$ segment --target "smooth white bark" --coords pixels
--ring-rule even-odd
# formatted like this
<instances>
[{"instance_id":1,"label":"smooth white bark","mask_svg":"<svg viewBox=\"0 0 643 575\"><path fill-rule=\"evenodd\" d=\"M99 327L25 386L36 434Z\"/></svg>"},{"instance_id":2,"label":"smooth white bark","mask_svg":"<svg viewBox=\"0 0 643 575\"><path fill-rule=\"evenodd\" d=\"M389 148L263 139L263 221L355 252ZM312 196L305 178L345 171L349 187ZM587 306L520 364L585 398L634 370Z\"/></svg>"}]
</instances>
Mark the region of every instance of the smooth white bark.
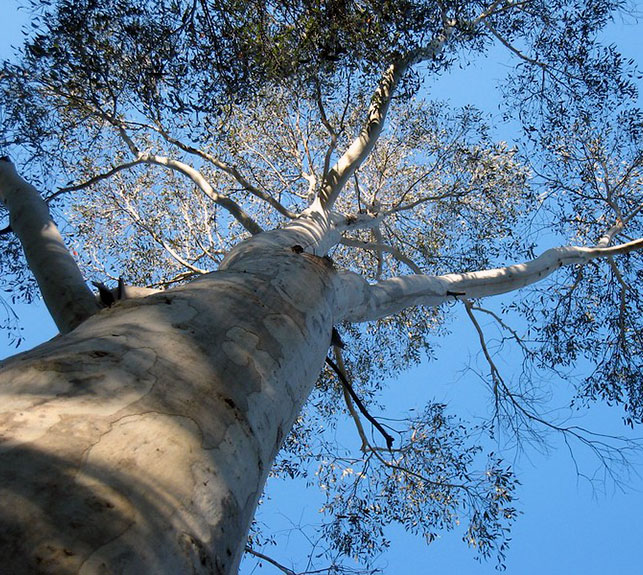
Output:
<instances>
[{"instance_id":1,"label":"smooth white bark","mask_svg":"<svg viewBox=\"0 0 643 575\"><path fill-rule=\"evenodd\" d=\"M319 195L321 202L325 209L331 209L348 181L369 155L373 149L382 132L391 101L400 82L408 70L417 63L435 58L441 53L451 32L452 24L446 23L443 31L426 47L407 54L400 58L386 69L372 98L368 111L366 120L358 136L351 143L348 148L333 166L325 175Z\"/></svg>"},{"instance_id":2,"label":"smooth white bark","mask_svg":"<svg viewBox=\"0 0 643 575\"><path fill-rule=\"evenodd\" d=\"M176 160L139 151L121 126L121 132L137 162L159 165L183 173L255 235L231 250L216 273L208 274L186 286L137 300L126 300L85 320L73 332L0 364L0 564L13 575L37 573L132 574L236 573L244 549L247 532L271 464L307 397L323 365L334 323L377 319L411 306L440 304L458 297L475 298L509 292L544 278L560 267L643 248L643 240L611 248L556 248L529 262L492 270L437 276L415 275L394 278L371 285L355 273L336 271L324 254L341 240L341 230L374 225L373 218L350 222L331 210L336 197L376 144L396 85L410 65L438 54L449 33L445 23L445 33L430 46L397 62L387 70L372 101L364 129L326 176L320 195L310 209L281 230L264 232L235 202L217 193L196 169ZM42 205L25 215L22 205L37 204L35 190L5 166L0 167L0 190L39 284L53 314L63 315L61 331L67 331L95 312L95 302ZM84 299L87 291L91 302L83 313L69 313L66 307ZM244 183L233 168L217 166Z\"/></svg>"},{"instance_id":3,"label":"smooth white bark","mask_svg":"<svg viewBox=\"0 0 643 575\"><path fill-rule=\"evenodd\" d=\"M21 242L29 266L37 281L46 305L59 330L63 333L69 332L99 309L93 294L87 285L74 259L65 246L61 236L49 213L47 205L33 186L28 183L19 175L11 161L0 160L0 201L9 209L11 227Z\"/></svg>"},{"instance_id":4,"label":"smooth white bark","mask_svg":"<svg viewBox=\"0 0 643 575\"><path fill-rule=\"evenodd\" d=\"M282 229L272 230L258 234L236 246L228 253L220 265L219 269L225 270L234 262L243 257L245 253L251 252L259 247L263 249L288 248L292 249L297 246L307 253L322 256L326 254L330 248L338 243L341 238L341 229L337 222L343 219L337 214L325 211L316 200L312 207L302 213L300 217L291 222Z\"/></svg>"},{"instance_id":5,"label":"smooth white bark","mask_svg":"<svg viewBox=\"0 0 643 575\"><path fill-rule=\"evenodd\" d=\"M569 246L550 249L534 260L500 268L462 273L455 273L437 276L421 275L401 276L382 281L372 285L356 274L345 272L338 274L336 290L338 294L336 316L343 321L360 322L378 319L398 312L410 306L436 306L459 297L471 299L487 297L514 291L543 279L563 266L587 263L593 259L617 255L643 249L643 238L628 243L610 247L587 247Z\"/></svg>"},{"instance_id":6,"label":"smooth white bark","mask_svg":"<svg viewBox=\"0 0 643 575\"><path fill-rule=\"evenodd\" d=\"M368 112L367 119L357 138L352 143L332 168L327 173L320 192L320 197L324 206L331 208L343 188L352 175L369 155L382 131L392 96L398 83L408 68L406 61L402 61L391 66L386 70L372 99Z\"/></svg>"},{"instance_id":7,"label":"smooth white bark","mask_svg":"<svg viewBox=\"0 0 643 575\"><path fill-rule=\"evenodd\" d=\"M231 250L220 269L185 286L136 300L125 300L91 317L67 335L0 364L0 558L3 568L15 575L31 573L198 573L235 574L244 549L247 531L272 462L314 384L330 344L332 326L341 321L364 321L392 314L408 306L437 305L455 297L477 298L511 291L539 280L561 267L643 248L643 240L608 248L565 247L549 250L533 261L492 270L437 276L416 275L394 278L371 285L355 273L337 271L323 253L338 241L347 221L317 204L283 229L257 234Z\"/></svg>"}]
</instances>

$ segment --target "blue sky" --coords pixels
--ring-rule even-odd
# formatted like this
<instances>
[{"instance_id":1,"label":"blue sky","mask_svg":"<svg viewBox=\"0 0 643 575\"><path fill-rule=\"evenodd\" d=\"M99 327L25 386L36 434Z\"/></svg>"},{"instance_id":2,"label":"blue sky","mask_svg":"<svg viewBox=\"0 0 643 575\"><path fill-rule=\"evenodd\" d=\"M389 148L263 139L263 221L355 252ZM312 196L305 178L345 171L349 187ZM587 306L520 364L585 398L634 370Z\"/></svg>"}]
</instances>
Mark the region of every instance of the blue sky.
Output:
<instances>
[{"instance_id":1,"label":"blue sky","mask_svg":"<svg viewBox=\"0 0 643 575\"><path fill-rule=\"evenodd\" d=\"M516 523L507 560L507 573L519 575L599 575L643 572L643 480L632 477L630 490L622 492L609 485L604 492L597 491L576 476L573 461L555 438L552 453L544 454L531 450L515 461L515 468L522 484L519 490L519 507L523 513ZM391 410L403 411L430 399L446 402L463 417L475 412L486 400L475 377L464 369L479 360L473 328L460 318L452 323L454 333L440 341L439 360L413 370L391 384L385 400ZM446 534L428 547L419 539L395 531L391 548L380 561L385 573L415 575L450 573L480 575L496 572L493 563L479 565L457 535ZM429 85L432 94L450 100L457 105L472 103L493 110L494 96L492 79L502 77L503 65L501 61L495 68L470 69L441 79ZM295 490L289 485L274 485L269 492L273 496L263 512L264 519L285 528L289 521L300 522L304 509L313 516L320 503L314 495ZM26 342L19 350L25 350L51 337L56 332L44 306L38 304L29 308L17 308L25 329ZM9 44L21 42L20 28L27 16L26 12L16 12L16 0L0 0L0 57L7 56ZM618 44L626 55L643 62L643 26L630 21L611 27L609 39ZM582 423L589 428L621 434L626 431L620 422L620 413L601 407ZM290 547L283 547L269 552L286 565L290 556L297 556L297 538L293 536ZM0 358L15 352L0 335ZM258 572L269 575L278 572L265 564ZM579 463L587 469L594 465L580 454ZM510 366L512 358L504 357L505 362ZM243 573L251 573L247 565Z\"/></svg>"}]
</instances>

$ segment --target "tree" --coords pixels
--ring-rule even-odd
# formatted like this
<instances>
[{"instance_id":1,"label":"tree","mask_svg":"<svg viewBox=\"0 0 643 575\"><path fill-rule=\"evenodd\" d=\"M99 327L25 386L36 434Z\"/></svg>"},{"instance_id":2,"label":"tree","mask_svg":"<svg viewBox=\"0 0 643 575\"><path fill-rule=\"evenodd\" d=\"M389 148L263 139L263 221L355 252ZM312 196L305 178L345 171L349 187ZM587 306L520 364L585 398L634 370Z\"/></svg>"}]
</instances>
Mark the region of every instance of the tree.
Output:
<instances>
[{"instance_id":1,"label":"tree","mask_svg":"<svg viewBox=\"0 0 643 575\"><path fill-rule=\"evenodd\" d=\"M268 473L301 474L309 461L322 461L319 477L328 494L326 537L337 552L367 559L381 545L384 524L398 522L428 538L467 516L466 540L484 556L504 554L508 529L514 518L512 472L494 453L481 463L475 436L509 426L518 442L547 428L590 447L607 466L620 460L617 448L585 431L543 418L532 400L536 378L508 382L498 368L477 317L486 313L524 354L526 369L560 371L581 356L593 361L594 369L578 388L576 401L606 400L623 404L630 425L641 421L641 355L638 251L641 247L640 114L634 107L633 65L595 39L618 5L601 2L380 3L216 2L44 1L34 3L34 28L17 63L4 62L0 78L6 110L1 144L16 158L0 160L0 197L11 219L3 234L3 279L16 296L31 298L36 286L25 273L25 259L62 336L3 362L2 556L13 572L163 572L234 573L244 552L263 536L249 528ZM385 430L362 404L375 393L381 373L393 373L418 360L449 315L444 303L462 305L479 334L495 408L491 421L473 429L446 413L446 405L428 405L415 419ZM495 41L515 55L519 64L505 91L525 134L522 150L494 141L481 113L416 100L420 78L445 70L465 52L482 53ZM353 419L363 447L348 466L315 431L313 421L343 412ZM508 319L482 306L484 298L528 287L508 312L524 314L530 331L519 334ZM71 214L67 240L100 290L95 296L48 212L59 205ZM534 256L542 221L561 245ZM45 199L17 173L16 165L41 189L52 188ZM366 416L382 438L367 433Z\"/></svg>"}]
</instances>

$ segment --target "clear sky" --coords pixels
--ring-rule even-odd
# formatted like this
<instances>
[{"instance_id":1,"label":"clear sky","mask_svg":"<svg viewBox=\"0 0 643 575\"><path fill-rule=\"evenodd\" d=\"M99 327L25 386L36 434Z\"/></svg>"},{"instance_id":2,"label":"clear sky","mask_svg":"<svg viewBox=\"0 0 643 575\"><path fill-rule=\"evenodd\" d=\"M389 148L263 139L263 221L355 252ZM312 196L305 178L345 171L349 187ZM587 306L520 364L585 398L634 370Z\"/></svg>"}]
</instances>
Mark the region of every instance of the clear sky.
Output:
<instances>
[{"instance_id":1,"label":"clear sky","mask_svg":"<svg viewBox=\"0 0 643 575\"><path fill-rule=\"evenodd\" d=\"M643 480L632 477L630 490L621 492L610 487L603 493L595 491L576 475L572 459L558 441L553 440L554 450L548 455L529 450L516 461L515 467L521 482L518 505L523 514L515 525L507 561L507 573L519 575L599 575L643 573ZM403 411L430 399L446 402L463 417L477 410L478 404L485 401L480 385L471 373L462 373L467 365L478 361L475 335L471 326L461 319L452 323L453 334L440 342L439 361L423 365L390 384L390 390L384 401L391 410ZM496 572L493 563L479 565L458 535L446 534L428 547L421 540L397 531L392 534L392 548L383 556L380 565L387 574L425 575L446 573L480 575ZM431 92L456 104L474 103L493 110L494 93L488 78L502 76L502 64L494 68L470 69L428 85ZM274 485L269 492L273 498L265 507L263 518L284 530L289 524L312 519L319 504L316 495L293 489L291 485ZM27 349L51 337L55 332L44 306L40 304L30 308L17 308L25 329L26 342L19 351ZM16 12L16 0L0 0L0 57L8 56L9 44L21 42L20 28L29 15ZM610 30L610 40L618 44L627 56L637 59L643 66L643 26L631 22L618 24ZM621 434L626 431L620 423L620 413L602 407L582 424L593 429ZM290 556L297 556L298 539L293 535L290 546L269 552L286 565ZM0 335L0 358L15 352ZM592 463L579 454L579 464L586 470L591 470ZM268 575L278 572L265 564L258 572ZM509 366L510 357L504 359Z\"/></svg>"}]
</instances>

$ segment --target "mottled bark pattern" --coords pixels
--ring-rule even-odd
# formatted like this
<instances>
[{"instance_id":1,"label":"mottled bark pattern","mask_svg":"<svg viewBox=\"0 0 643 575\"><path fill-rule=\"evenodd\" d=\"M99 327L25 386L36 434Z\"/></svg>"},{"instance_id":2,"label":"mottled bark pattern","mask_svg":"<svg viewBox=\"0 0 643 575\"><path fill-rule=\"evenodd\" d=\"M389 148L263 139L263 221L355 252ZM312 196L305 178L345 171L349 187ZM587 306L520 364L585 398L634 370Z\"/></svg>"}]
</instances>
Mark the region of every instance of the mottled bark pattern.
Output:
<instances>
[{"instance_id":1,"label":"mottled bark pattern","mask_svg":"<svg viewBox=\"0 0 643 575\"><path fill-rule=\"evenodd\" d=\"M2 364L0 414L4 434L0 446L0 529L2 570L13 575L32 573L236 573L248 528L270 466L322 367L333 325L333 270L322 258L284 248L247 249L222 272L212 273L190 285L146 298L121 302L94 316L72 332Z\"/></svg>"}]
</instances>

